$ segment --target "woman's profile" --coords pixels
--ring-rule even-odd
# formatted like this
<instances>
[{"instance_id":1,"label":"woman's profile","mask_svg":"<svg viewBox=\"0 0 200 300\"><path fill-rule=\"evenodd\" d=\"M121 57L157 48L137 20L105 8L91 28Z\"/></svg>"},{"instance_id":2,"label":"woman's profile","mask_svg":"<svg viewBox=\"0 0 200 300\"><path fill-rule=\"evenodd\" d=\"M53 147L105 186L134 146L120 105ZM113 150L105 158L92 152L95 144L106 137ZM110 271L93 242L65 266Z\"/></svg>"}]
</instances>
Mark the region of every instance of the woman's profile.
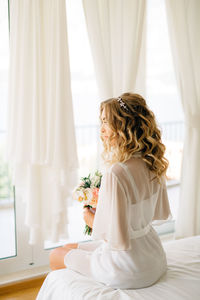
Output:
<instances>
[{"instance_id":1,"label":"woman's profile","mask_svg":"<svg viewBox=\"0 0 200 300\"><path fill-rule=\"evenodd\" d=\"M142 96L131 93L125 93L117 98L112 98L102 102L100 108L101 134L104 150L102 155L107 167L102 179L96 213L92 214L88 209L84 208L84 219L87 225L92 227L92 241L81 243L68 244L62 247L53 250L50 255L50 267L54 270L66 267L114 288L126 289L131 288L142 288L152 285L165 273L167 266L165 253L157 233L151 225L154 220L167 220L171 215L166 189L165 178L168 162L164 157L165 147L161 140L161 133L157 126L154 114L148 107Z\"/></svg>"}]
</instances>

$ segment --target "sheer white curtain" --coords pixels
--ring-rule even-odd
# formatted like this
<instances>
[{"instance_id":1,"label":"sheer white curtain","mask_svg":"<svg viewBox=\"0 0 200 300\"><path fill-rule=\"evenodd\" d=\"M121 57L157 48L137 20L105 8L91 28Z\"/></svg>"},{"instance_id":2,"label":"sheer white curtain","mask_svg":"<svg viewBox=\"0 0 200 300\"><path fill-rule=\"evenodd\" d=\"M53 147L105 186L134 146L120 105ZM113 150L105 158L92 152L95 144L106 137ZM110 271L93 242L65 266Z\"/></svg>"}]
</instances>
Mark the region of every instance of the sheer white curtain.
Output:
<instances>
[{"instance_id":1,"label":"sheer white curtain","mask_svg":"<svg viewBox=\"0 0 200 300\"><path fill-rule=\"evenodd\" d=\"M199 156L200 152L200 0L166 0L167 15L173 55L176 74L182 101L186 124L185 129L185 138L181 182L180 201L178 217L176 228L176 238L191 236L200 234L200 160Z\"/></svg>"},{"instance_id":2,"label":"sheer white curtain","mask_svg":"<svg viewBox=\"0 0 200 300\"><path fill-rule=\"evenodd\" d=\"M83 0L83 4L88 32L94 61L94 63L100 95L104 99L118 96L123 92L130 92L136 91L136 85L137 87L137 93L144 88L144 78L143 74L145 57L141 55L141 51L144 40L145 26L145 15L146 1L144 0L88 0ZM140 70L140 76L138 77L138 70Z\"/></svg>"},{"instance_id":3,"label":"sheer white curtain","mask_svg":"<svg viewBox=\"0 0 200 300\"><path fill-rule=\"evenodd\" d=\"M35 244L40 238L56 241L62 237L67 237L67 198L76 176L77 160L73 114L70 80L67 35L65 0L32 1L22 0L10 0L10 66L8 120L8 157L13 166L14 182L17 191L21 190L26 210L26 218L25 223L30 227L30 235L29 244Z\"/></svg>"}]
</instances>

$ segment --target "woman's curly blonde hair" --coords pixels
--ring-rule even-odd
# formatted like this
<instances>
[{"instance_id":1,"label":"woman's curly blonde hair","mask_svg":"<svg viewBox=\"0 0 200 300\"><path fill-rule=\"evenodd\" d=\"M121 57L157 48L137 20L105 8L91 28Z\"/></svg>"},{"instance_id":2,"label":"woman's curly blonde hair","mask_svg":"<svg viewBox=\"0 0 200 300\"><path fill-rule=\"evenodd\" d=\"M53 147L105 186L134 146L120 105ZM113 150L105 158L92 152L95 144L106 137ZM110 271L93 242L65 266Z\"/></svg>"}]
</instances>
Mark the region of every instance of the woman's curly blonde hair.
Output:
<instances>
[{"instance_id":1,"label":"woman's curly blonde hair","mask_svg":"<svg viewBox=\"0 0 200 300\"><path fill-rule=\"evenodd\" d=\"M124 162L129 159L135 154L140 154L143 160L151 171L154 172L156 178L159 178L166 173L168 166L168 160L164 157L165 147L161 140L161 132L157 126L154 114L148 107L143 97L137 94L129 93L124 93L118 98L111 98L101 103L100 110L100 115L105 107L105 112L106 120L113 133L109 138L107 142L102 138L104 149L102 155L104 159L108 164L112 164L116 162ZM118 140L113 148L111 141L114 140ZM125 103L125 107L121 104ZM122 102L119 101L120 98ZM110 158L110 153L112 154Z\"/></svg>"}]
</instances>

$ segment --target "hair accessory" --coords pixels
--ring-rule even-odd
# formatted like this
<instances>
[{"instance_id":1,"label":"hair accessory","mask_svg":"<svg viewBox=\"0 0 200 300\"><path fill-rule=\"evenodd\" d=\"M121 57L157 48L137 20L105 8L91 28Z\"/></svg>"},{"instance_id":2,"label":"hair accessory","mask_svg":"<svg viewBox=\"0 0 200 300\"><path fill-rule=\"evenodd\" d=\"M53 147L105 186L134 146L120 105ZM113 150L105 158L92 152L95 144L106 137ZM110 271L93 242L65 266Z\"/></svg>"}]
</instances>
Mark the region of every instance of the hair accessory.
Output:
<instances>
[{"instance_id":1,"label":"hair accessory","mask_svg":"<svg viewBox=\"0 0 200 300\"><path fill-rule=\"evenodd\" d=\"M117 100L119 103L121 107L122 107L127 111L129 111L128 107L126 105L120 96L119 98L118 96Z\"/></svg>"}]
</instances>

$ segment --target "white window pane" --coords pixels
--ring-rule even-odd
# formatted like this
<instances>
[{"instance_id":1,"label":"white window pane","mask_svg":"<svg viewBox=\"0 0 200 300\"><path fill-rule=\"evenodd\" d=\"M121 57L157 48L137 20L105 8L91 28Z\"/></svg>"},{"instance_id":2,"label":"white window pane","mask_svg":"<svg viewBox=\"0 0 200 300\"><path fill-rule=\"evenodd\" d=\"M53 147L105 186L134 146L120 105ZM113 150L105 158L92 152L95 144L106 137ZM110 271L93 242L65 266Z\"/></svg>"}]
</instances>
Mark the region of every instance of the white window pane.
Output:
<instances>
[{"instance_id":1,"label":"white window pane","mask_svg":"<svg viewBox=\"0 0 200 300\"><path fill-rule=\"evenodd\" d=\"M11 172L5 159L7 120L6 119L7 114L8 90L8 76L9 54L9 40L8 17L8 0L2 0L0 3L0 34L1 38L0 49L0 246L0 259L5 258L16 255L15 216L15 209L14 204L13 189L11 183Z\"/></svg>"},{"instance_id":2,"label":"white window pane","mask_svg":"<svg viewBox=\"0 0 200 300\"><path fill-rule=\"evenodd\" d=\"M148 104L155 114L159 125L162 131L162 135L163 141L166 146L166 156L169 161L169 167L167 172L168 180L168 194L173 217L176 221L177 216L179 196L180 186L180 177L183 147L184 131L184 116L177 86L173 64L166 14L165 1L163 0L151 0L147 2L147 58L146 83ZM174 224L169 225L171 226L165 225L157 228L159 233L162 233L173 230Z\"/></svg>"},{"instance_id":3,"label":"white window pane","mask_svg":"<svg viewBox=\"0 0 200 300\"><path fill-rule=\"evenodd\" d=\"M99 123L99 98L94 70L93 62L89 43L82 4L82 0L66 0L67 17L69 52L71 75L73 106L74 112L76 136L78 155L80 168L79 171L79 178L87 176L92 172L99 168L100 150ZM83 213L82 204L77 202L74 199L74 205L68 209L69 227L69 239L59 241L59 243L52 243L49 241L45 241L44 246L45 249L54 247L65 243L76 242L90 238L91 237L83 234L85 225L83 218Z\"/></svg>"},{"instance_id":4,"label":"white window pane","mask_svg":"<svg viewBox=\"0 0 200 300\"><path fill-rule=\"evenodd\" d=\"M69 48L72 88L72 92L74 112L75 119L76 133L79 160L80 164L80 176L86 176L88 172L98 167L98 163L99 131L98 127L99 121L99 99L92 57L88 38L87 31L82 3L82 0L66 0L67 15Z\"/></svg>"},{"instance_id":5,"label":"white window pane","mask_svg":"<svg viewBox=\"0 0 200 300\"><path fill-rule=\"evenodd\" d=\"M164 0L151 0L147 2L147 72L147 96L150 106L155 113L159 122L167 122L182 121L184 120L182 108L176 83L169 38Z\"/></svg>"}]
</instances>

